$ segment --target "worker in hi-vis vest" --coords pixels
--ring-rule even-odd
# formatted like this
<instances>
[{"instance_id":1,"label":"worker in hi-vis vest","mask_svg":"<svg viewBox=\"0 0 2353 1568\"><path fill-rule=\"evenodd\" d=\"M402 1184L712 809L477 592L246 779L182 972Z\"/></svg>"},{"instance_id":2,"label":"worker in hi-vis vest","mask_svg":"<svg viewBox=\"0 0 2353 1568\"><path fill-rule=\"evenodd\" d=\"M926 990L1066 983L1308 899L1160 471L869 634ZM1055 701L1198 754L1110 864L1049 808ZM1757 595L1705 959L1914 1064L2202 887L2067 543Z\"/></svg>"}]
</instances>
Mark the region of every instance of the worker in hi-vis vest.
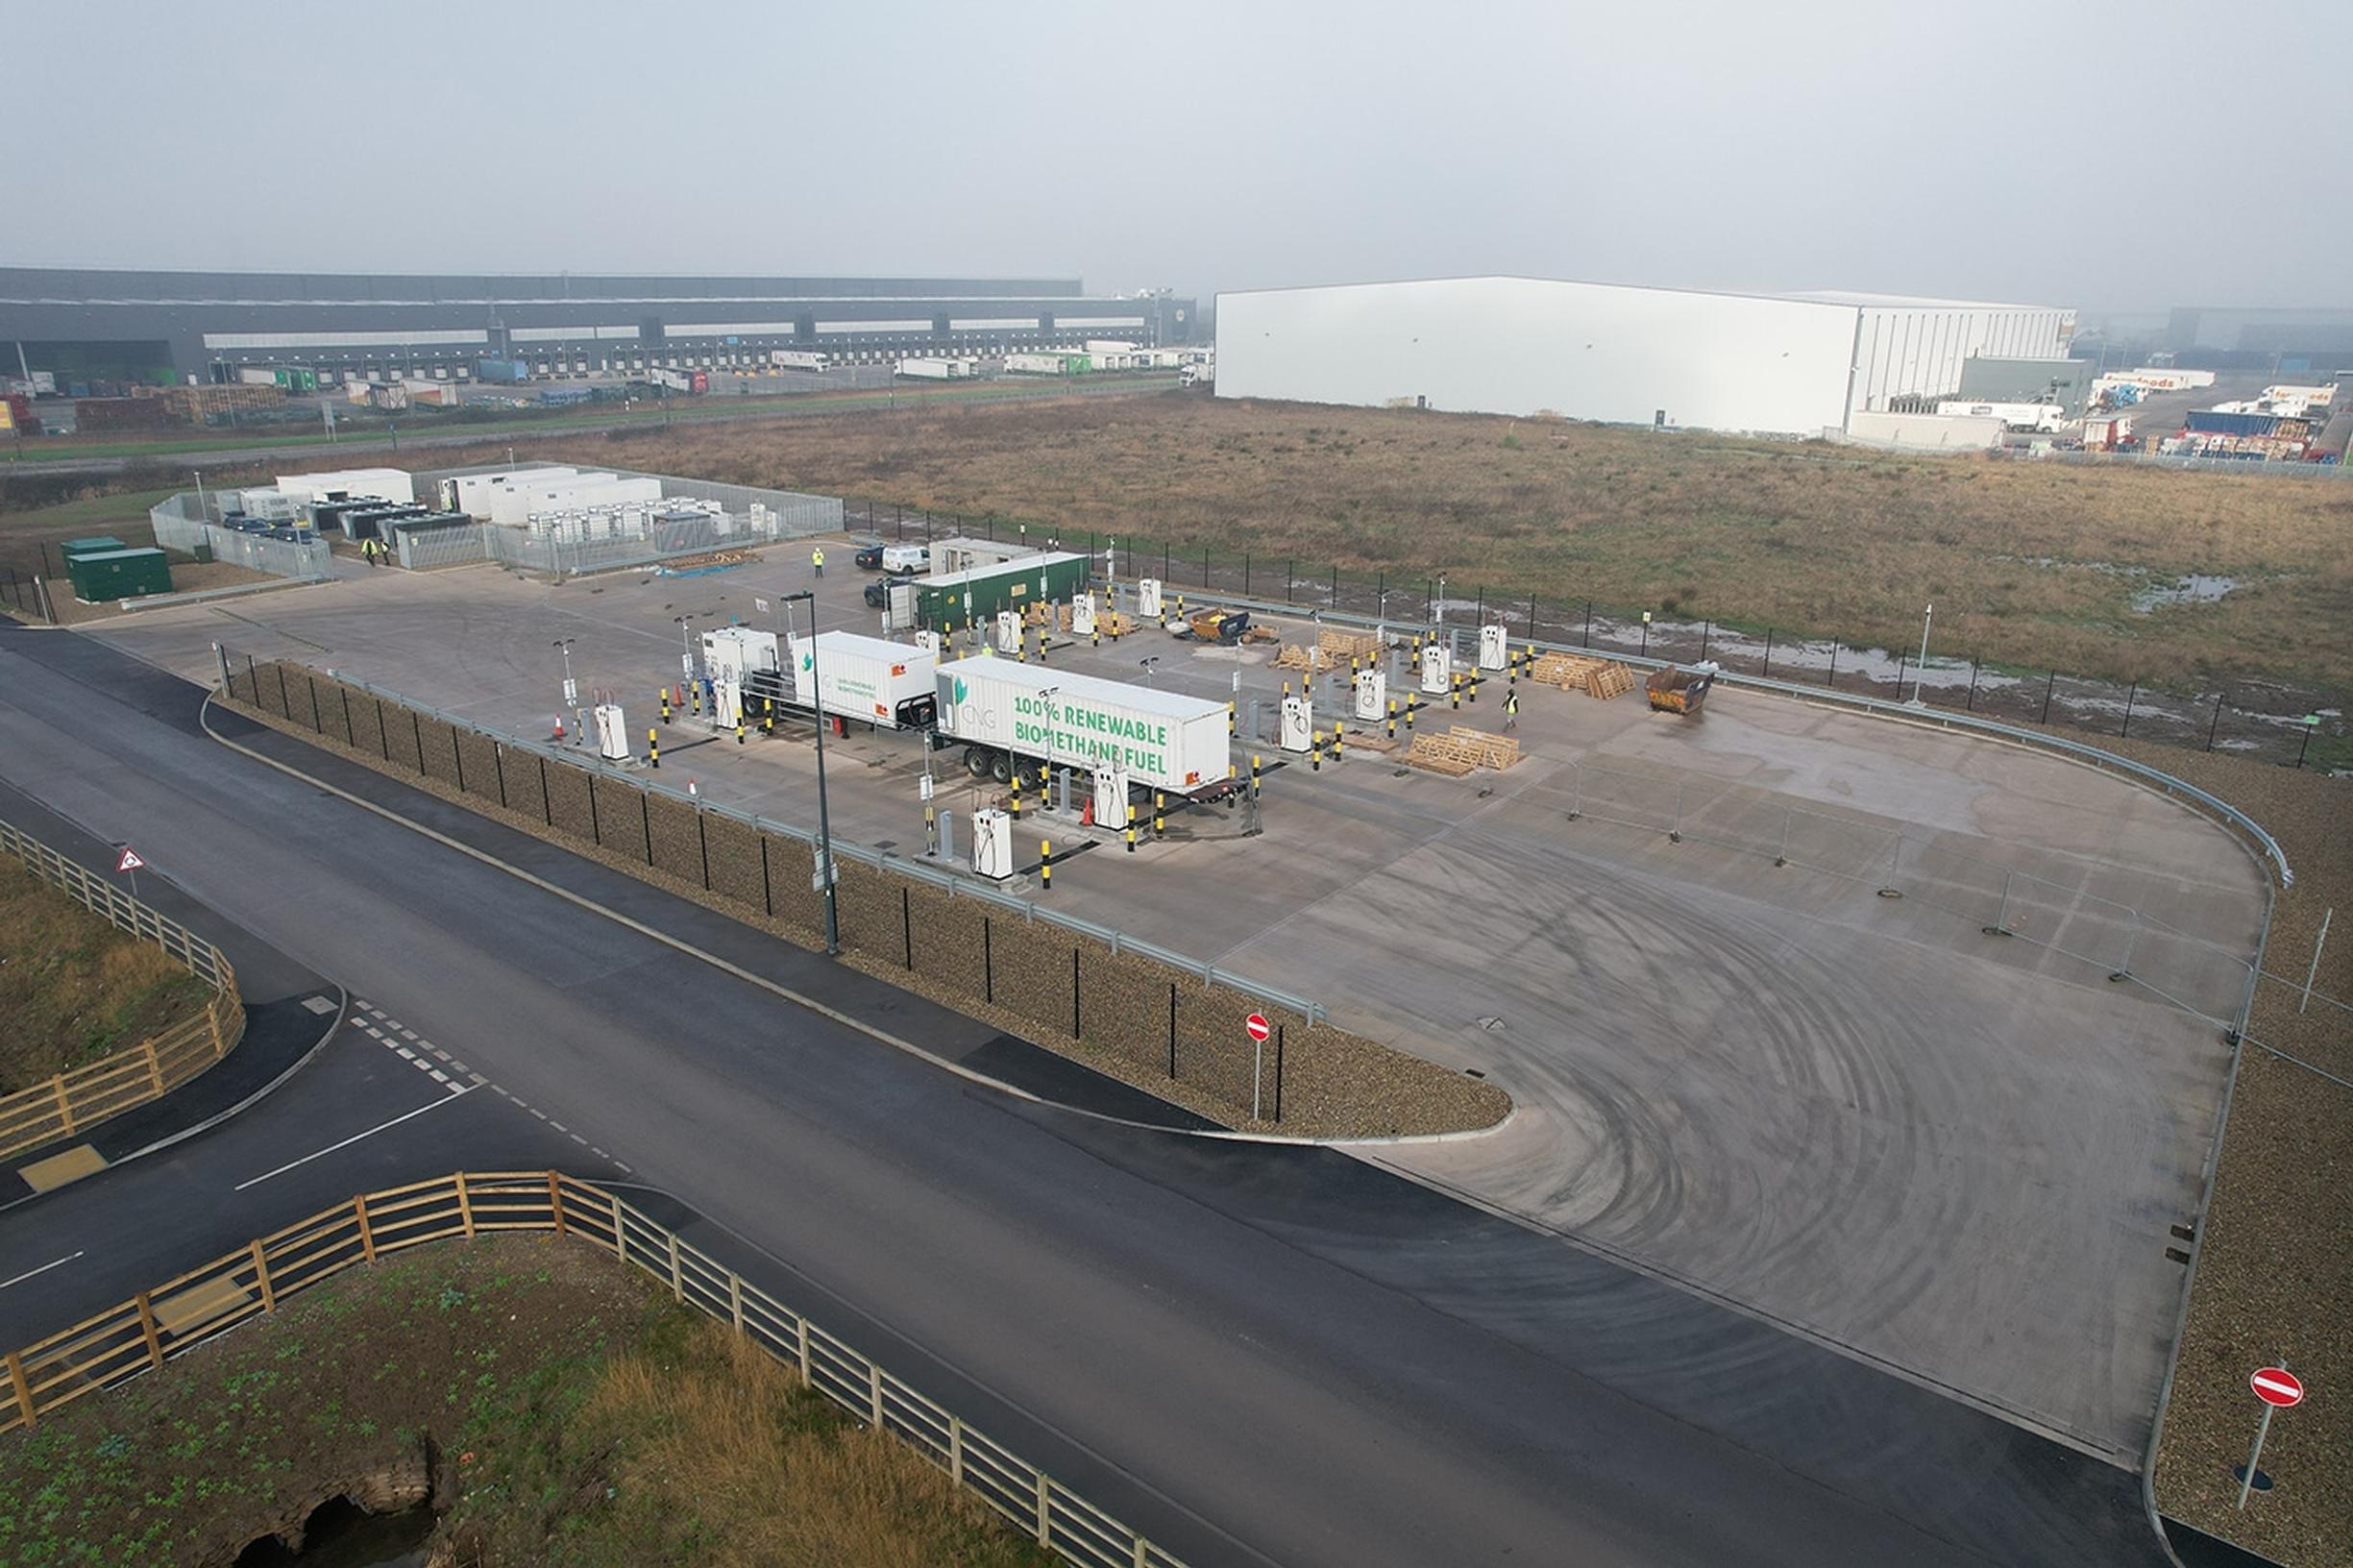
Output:
<instances>
[{"instance_id":1,"label":"worker in hi-vis vest","mask_svg":"<svg viewBox=\"0 0 2353 1568\"><path fill-rule=\"evenodd\" d=\"M822 548L820 546L813 549L811 557L814 574L817 577L821 578L824 565L824 553Z\"/></svg>"}]
</instances>

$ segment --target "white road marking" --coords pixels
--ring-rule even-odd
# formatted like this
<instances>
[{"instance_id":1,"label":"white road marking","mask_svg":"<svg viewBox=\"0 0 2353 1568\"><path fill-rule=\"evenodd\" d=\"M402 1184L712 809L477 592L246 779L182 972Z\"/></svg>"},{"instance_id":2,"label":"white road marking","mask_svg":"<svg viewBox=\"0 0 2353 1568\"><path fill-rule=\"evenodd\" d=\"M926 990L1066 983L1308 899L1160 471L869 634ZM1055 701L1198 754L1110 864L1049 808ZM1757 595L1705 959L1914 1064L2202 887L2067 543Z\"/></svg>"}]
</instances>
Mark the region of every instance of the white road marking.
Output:
<instances>
[{"instance_id":1,"label":"white road marking","mask_svg":"<svg viewBox=\"0 0 2353 1568\"><path fill-rule=\"evenodd\" d=\"M236 1185L232 1190L240 1191L420 1115L471 1091L468 1088L457 1088L436 1100L380 1124Z\"/></svg>"},{"instance_id":2,"label":"white road marking","mask_svg":"<svg viewBox=\"0 0 2353 1568\"><path fill-rule=\"evenodd\" d=\"M85 1251L79 1251L22 1273L0 1284L1 1290L85 1256Z\"/></svg>"}]
</instances>

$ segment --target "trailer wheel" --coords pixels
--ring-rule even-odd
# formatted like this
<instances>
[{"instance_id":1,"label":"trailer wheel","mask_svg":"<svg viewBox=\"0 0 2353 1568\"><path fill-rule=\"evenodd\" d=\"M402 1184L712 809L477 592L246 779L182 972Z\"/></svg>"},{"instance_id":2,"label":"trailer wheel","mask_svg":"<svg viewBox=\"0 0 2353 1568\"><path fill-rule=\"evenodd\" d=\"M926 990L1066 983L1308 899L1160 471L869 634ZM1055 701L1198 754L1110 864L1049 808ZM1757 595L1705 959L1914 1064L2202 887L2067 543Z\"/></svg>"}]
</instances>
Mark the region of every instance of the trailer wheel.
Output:
<instances>
[{"instance_id":1,"label":"trailer wheel","mask_svg":"<svg viewBox=\"0 0 2353 1568\"><path fill-rule=\"evenodd\" d=\"M990 761L990 776L996 782L1001 784L1010 783L1013 777L1013 760L1009 752L997 751L992 754Z\"/></svg>"},{"instance_id":2,"label":"trailer wheel","mask_svg":"<svg viewBox=\"0 0 2353 1568\"><path fill-rule=\"evenodd\" d=\"M991 749L981 747L970 747L965 752L964 761L969 775L976 780L985 780L991 775Z\"/></svg>"}]
</instances>

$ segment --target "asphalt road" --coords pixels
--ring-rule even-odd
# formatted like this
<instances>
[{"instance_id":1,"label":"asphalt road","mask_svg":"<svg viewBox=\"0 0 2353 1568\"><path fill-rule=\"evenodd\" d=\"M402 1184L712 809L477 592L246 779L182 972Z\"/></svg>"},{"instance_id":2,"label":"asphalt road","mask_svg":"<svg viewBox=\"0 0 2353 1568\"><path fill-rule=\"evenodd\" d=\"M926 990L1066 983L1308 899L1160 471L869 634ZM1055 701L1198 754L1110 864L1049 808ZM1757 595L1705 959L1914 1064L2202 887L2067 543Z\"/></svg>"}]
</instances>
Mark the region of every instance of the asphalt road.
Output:
<instances>
[{"instance_id":1,"label":"asphalt road","mask_svg":"<svg viewBox=\"0 0 2353 1568\"><path fill-rule=\"evenodd\" d=\"M1231 1145L1118 1126L995 1094L218 746L196 730L196 690L72 634L0 629L0 774L106 839L129 839L195 896L449 1051L503 1091L451 1094L353 1030L270 1100L215 1132L0 1214L0 1280L79 1251L83 1256L0 1291L0 1339L17 1343L355 1188L453 1167L549 1163L607 1176L573 1132L794 1274L790 1298L1195 1563L2162 1563L2135 1477L1686 1293L1441 1197L1335 1151ZM863 977L779 946L774 974L858 1016L917 1036L955 1037L956 1025ZM680 941L740 943L733 922L576 861L570 875ZM424 1105L409 1120L241 1188L256 1176ZM385 801L422 799L385 781Z\"/></svg>"}]
</instances>

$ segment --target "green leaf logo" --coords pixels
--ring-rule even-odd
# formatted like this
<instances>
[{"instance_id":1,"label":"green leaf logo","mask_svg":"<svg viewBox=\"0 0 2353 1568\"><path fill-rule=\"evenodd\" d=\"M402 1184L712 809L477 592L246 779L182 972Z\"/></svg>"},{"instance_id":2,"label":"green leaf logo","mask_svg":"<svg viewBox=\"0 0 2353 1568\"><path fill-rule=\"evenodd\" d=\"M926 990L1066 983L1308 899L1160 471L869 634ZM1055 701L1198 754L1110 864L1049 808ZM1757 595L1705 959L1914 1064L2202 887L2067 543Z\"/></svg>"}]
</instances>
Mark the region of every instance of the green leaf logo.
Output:
<instances>
[{"instance_id":1,"label":"green leaf logo","mask_svg":"<svg viewBox=\"0 0 2353 1568\"><path fill-rule=\"evenodd\" d=\"M952 677L953 701L960 705L968 700L968 684L963 676Z\"/></svg>"}]
</instances>

